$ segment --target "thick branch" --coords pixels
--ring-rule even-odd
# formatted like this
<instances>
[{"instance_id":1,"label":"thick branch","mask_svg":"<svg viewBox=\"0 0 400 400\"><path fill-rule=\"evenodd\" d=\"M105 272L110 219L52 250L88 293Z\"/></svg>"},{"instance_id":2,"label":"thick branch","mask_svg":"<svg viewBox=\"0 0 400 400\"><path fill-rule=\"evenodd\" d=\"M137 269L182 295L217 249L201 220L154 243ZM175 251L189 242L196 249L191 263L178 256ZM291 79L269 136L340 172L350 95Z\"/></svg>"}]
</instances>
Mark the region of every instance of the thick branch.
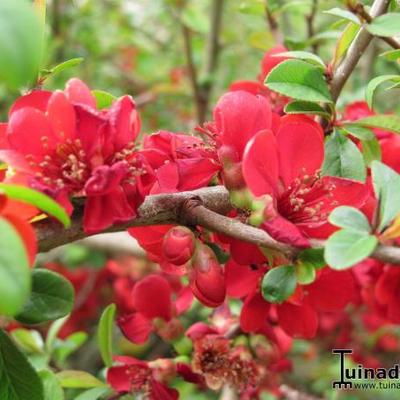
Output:
<instances>
[{"instance_id":1,"label":"thick branch","mask_svg":"<svg viewBox=\"0 0 400 400\"><path fill-rule=\"evenodd\" d=\"M345 58L335 71L331 83L331 92L333 100L336 101L341 91L365 50L373 37L366 29L365 27L362 27L348 50ZM375 0L371 9L370 15L373 18L382 14L385 13L389 6L390 0Z\"/></svg>"},{"instance_id":2,"label":"thick branch","mask_svg":"<svg viewBox=\"0 0 400 400\"><path fill-rule=\"evenodd\" d=\"M199 225L211 230L217 232L282 253L289 258L295 257L300 249L273 239L267 232L223 215L229 212L232 208L227 190L222 186L202 188L191 192L186 192L148 196L143 204L138 208L138 217L126 223L114 226L105 232L111 232L122 231L134 226L144 226L164 224L170 224ZM43 220L34 224L39 244L39 250L43 252L62 245L81 239L88 235L84 233L82 225L83 210L78 206L72 217L72 223L69 229L64 229L57 221ZM383 262L395 264L400 264L400 247L379 245L371 257ZM313 240L311 244L316 248L323 247L325 242Z\"/></svg>"}]
</instances>

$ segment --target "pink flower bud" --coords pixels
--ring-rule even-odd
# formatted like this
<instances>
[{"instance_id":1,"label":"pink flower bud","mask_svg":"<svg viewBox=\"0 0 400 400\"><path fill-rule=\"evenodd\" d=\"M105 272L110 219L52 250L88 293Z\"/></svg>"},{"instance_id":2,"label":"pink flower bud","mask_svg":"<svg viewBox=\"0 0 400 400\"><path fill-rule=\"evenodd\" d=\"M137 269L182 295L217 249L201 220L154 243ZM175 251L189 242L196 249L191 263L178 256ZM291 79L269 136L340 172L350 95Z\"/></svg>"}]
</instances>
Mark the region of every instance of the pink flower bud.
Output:
<instances>
[{"instance_id":1,"label":"pink flower bud","mask_svg":"<svg viewBox=\"0 0 400 400\"><path fill-rule=\"evenodd\" d=\"M182 265L189 261L192 257L194 252L195 244L195 238L192 232L187 228L181 226L170 228L166 234L163 241L162 248L162 252L163 260L169 263L176 265Z\"/></svg>"},{"instance_id":2,"label":"pink flower bud","mask_svg":"<svg viewBox=\"0 0 400 400\"><path fill-rule=\"evenodd\" d=\"M220 305L224 302L226 291L225 277L222 268L217 259L213 251L207 246L201 243L196 249L196 251L192 260L192 268L189 273L189 283L194 295L205 305L211 307L216 307Z\"/></svg>"}]
</instances>

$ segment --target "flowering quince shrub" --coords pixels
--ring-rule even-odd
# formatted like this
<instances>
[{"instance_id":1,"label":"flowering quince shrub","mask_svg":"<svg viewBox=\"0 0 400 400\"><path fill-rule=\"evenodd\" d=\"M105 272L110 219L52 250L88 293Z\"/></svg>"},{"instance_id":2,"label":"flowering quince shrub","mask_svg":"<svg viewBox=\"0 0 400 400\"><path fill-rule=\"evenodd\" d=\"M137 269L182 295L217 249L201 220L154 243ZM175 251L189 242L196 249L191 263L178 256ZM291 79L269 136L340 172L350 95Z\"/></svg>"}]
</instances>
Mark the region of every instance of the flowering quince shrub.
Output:
<instances>
[{"instance_id":1,"label":"flowering quince shrub","mask_svg":"<svg viewBox=\"0 0 400 400\"><path fill-rule=\"evenodd\" d=\"M16 97L0 130L0 399L23 400L144 398L154 400L217 397L229 399L304 398L284 382L305 366L313 370L321 352L330 353L332 348L352 348L352 361L374 369L385 365L385 355L398 350L400 315L400 156L400 117L394 112L379 114L374 107L374 94L379 85L389 82L397 88L400 75L379 75L365 85L365 100L337 106L337 98L371 38L376 36L397 49L383 55L397 61L399 53L394 27L400 18L396 6L385 16L389 2L375 1L371 11L364 4L348 1L345 8L329 10L347 24L327 64L316 54L300 50L289 40L264 52L256 79L234 81L215 103L207 121L202 121L190 132L173 132L162 129L152 133L144 132L138 105L130 94L117 98L105 92L93 90L79 78L68 79L63 89L46 90L47 77L78 62L70 60L49 70L41 70L36 86ZM37 253L106 230L127 232L133 250L135 238L144 254L126 254L74 243L53 256L36 257ZM0 78L11 88L28 86L37 72L33 57L24 73L7 74L0 65ZM40 28L29 4L17 2L16 10L6 1L0 8L0 23L9 10L19 11L35 30ZM201 112L208 89L200 87L195 74L190 73ZM267 18L274 33L278 9L266 5ZM185 13L180 17L186 41L192 19ZM0 37L0 47L12 68L14 61ZM327 395L331 382L321 389L310 386L317 395ZM42 14L46 4L37 1L37 8ZM307 18L311 31L315 11ZM21 43L30 46L26 34Z\"/></svg>"}]
</instances>

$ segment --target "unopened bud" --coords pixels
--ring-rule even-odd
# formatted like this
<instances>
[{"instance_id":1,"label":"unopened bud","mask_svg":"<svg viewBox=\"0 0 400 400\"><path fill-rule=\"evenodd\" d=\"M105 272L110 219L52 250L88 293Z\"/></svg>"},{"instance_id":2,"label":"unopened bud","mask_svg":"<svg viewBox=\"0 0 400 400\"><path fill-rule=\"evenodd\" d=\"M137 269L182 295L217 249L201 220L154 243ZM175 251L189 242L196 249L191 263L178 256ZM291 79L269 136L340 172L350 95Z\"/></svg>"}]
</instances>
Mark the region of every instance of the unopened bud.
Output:
<instances>
[{"instance_id":1,"label":"unopened bud","mask_svg":"<svg viewBox=\"0 0 400 400\"><path fill-rule=\"evenodd\" d=\"M166 234L163 241L162 247L162 251L163 259L168 262L175 265L182 265L189 261L192 257L195 249L195 238L191 230L185 227L179 226L170 229Z\"/></svg>"}]
</instances>

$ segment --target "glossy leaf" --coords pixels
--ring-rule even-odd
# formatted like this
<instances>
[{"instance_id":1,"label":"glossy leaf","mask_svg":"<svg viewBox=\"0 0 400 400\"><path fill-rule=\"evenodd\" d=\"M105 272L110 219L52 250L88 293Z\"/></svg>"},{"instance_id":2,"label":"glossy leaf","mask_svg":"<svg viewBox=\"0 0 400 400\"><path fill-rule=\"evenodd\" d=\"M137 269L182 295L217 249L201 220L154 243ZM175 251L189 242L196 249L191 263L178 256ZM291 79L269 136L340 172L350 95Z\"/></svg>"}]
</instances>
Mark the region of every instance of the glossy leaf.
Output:
<instances>
[{"instance_id":1,"label":"glossy leaf","mask_svg":"<svg viewBox=\"0 0 400 400\"><path fill-rule=\"evenodd\" d=\"M390 131L396 133L400 133L400 117L396 115L391 114L387 115L376 115L357 120L352 124L363 126L375 128L379 128Z\"/></svg>"},{"instance_id":2,"label":"glossy leaf","mask_svg":"<svg viewBox=\"0 0 400 400\"><path fill-rule=\"evenodd\" d=\"M84 371L74 370L65 370L56 374L58 380L63 388L80 388L84 389L96 387L104 387L108 385L98 379L92 375Z\"/></svg>"},{"instance_id":3,"label":"glossy leaf","mask_svg":"<svg viewBox=\"0 0 400 400\"><path fill-rule=\"evenodd\" d=\"M345 136L335 131L325 143L325 157L322 169L322 174L326 176L337 176L356 180L364 182L366 178L366 169L362 155L356 145L349 139Z\"/></svg>"},{"instance_id":4,"label":"glossy leaf","mask_svg":"<svg viewBox=\"0 0 400 400\"><path fill-rule=\"evenodd\" d=\"M333 59L333 65L337 65L346 53L351 44L356 36L360 28L358 24L351 22L346 27L340 37L336 45L335 51Z\"/></svg>"},{"instance_id":5,"label":"glossy leaf","mask_svg":"<svg viewBox=\"0 0 400 400\"><path fill-rule=\"evenodd\" d=\"M42 353L44 345L42 337L38 331L34 330L30 330L22 328L17 328L12 331L11 334L12 337L20 348L27 353Z\"/></svg>"},{"instance_id":6,"label":"glossy leaf","mask_svg":"<svg viewBox=\"0 0 400 400\"><path fill-rule=\"evenodd\" d=\"M339 206L334 209L330 214L328 219L330 223L338 227L343 228L347 228L352 229L357 231L369 233L371 228L368 220L364 214L360 211L353 207L347 206Z\"/></svg>"},{"instance_id":7,"label":"glossy leaf","mask_svg":"<svg viewBox=\"0 0 400 400\"><path fill-rule=\"evenodd\" d=\"M339 270L348 268L369 257L376 247L378 243L378 241L376 237L367 233L348 229L343 229L332 234L326 242L324 255L327 263L331 268Z\"/></svg>"},{"instance_id":8,"label":"glossy leaf","mask_svg":"<svg viewBox=\"0 0 400 400\"><path fill-rule=\"evenodd\" d=\"M355 14L354 14L350 11L336 7L331 9L324 11L324 13L342 18L349 21L354 23L355 24L360 25L360 21Z\"/></svg>"},{"instance_id":9,"label":"glossy leaf","mask_svg":"<svg viewBox=\"0 0 400 400\"><path fill-rule=\"evenodd\" d=\"M328 87L321 69L301 60L290 59L282 62L272 69L266 78L265 83L268 88L281 94L295 99L316 102L331 102L331 96Z\"/></svg>"},{"instance_id":10,"label":"glossy leaf","mask_svg":"<svg viewBox=\"0 0 400 400\"><path fill-rule=\"evenodd\" d=\"M295 268L293 265L284 265L273 268L267 272L264 276L261 284L262 292L263 297L268 301L272 303L282 303L293 294L296 288L297 281L296 277Z\"/></svg>"},{"instance_id":11,"label":"glossy leaf","mask_svg":"<svg viewBox=\"0 0 400 400\"><path fill-rule=\"evenodd\" d=\"M112 364L112 345L113 341L112 336L115 318L116 307L115 304L109 304L104 310L100 318L97 335L98 346L104 363L109 368Z\"/></svg>"},{"instance_id":12,"label":"glossy leaf","mask_svg":"<svg viewBox=\"0 0 400 400\"><path fill-rule=\"evenodd\" d=\"M28 300L24 305L22 310L16 317L17 320L26 324L35 324L58 319L66 315L72 311L74 296L74 290L70 282L65 278L59 274L45 269L34 269L32 272L32 291Z\"/></svg>"},{"instance_id":13,"label":"glossy leaf","mask_svg":"<svg viewBox=\"0 0 400 400\"><path fill-rule=\"evenodd\" d=\"M285 52L274 54L273 57L285 57L298 59L310 62L310 63L318 66L324 68L326 67L324 63L320 57L312 53L304 51L287 51L289 52Z\"/></svg>"},{"instance_id":14,"label":"glossy leaf","mask_svg":"<svg viewBox=\"0 0 400 400\"><path fill-rule=\"evenodd\" d=\"M96 100L96 105L98 109L100 109L109 108L112 104L117 98L113 95L112 94L102 90L93 90L92 93L94 96Z\"/></svg>"},{"instance_id":15,"label":"glossy leaf","mask_svg":"<svg viewBox=\"0 0 400 400\"><path fill-rule=\"evenodd\" d=\"M28 258L25 247L22 240L13 226L5 219L0 217L0 315L13 316L21 310L29 295L31 283L31 276L29 267Z\"/></svg>"},{"instance_id":16,"label":"glossy leaf","mask_svg":"<svg viewBox=\"0 0 400 400\"><path fill-rule=\"evenodd\" d=\"M381 152L381 148L379 140L375 137L371 140L366 140L362 141L362 151L365 163L368 167L370 167L373 161L380 161L382 156Z\"/></svg>"},{"instance_id":17,"label":"glossy leaf","mask_svg":"<svg viewBox=\"0 0 400 400\"><path fill-rule=\"evenodd\" d=\"M9 336L2 330L0 330L0 399L9 400L45 400L42 383L39 377L27 359L23 354L16 346Z\"/></svg>"},{"instance_id":18,"label":"glossy leaf","mask_svg":"<svg viewBox=\"0 0 400 400\"><path fill-rule=\"evenodd\" d=\"M374 18L371 23L366 25L366 29L372 34L374 35L388 37L397 35L399 33L400 21L400 13L387 13Z\"/></svg>"},{"instance_id":19,"label":"glossy leaf","mask_svg":"<svg viewBox=\"0 0 400 400\"><path fill-rule=\"evenodd\" d=\"M303 114L320 115L328 118L330 115L326 110L317 103L313 102L299 101L291 101L293 102L287 104L284 109L285 113L290 114Z\"/></svg>"},{"instance_id":20,"label":"glossy leaf","mask_svg":"<svg viewBox=\"0 0 400 400\"><path fill-rule=\"evenodd\" d=\"M57 219L67 228L70 224L70 219L64 208L55 201L49 197L42 193L21 185L17 185L2 183L0 183L0 193L2 192L6 194L9 198L27 203L32 205L38 208L42 211L51 216Z\"/></svg>"},{"instance_id":21,"label":"glossy leaf","mask_svg":"<svg viewBox=\"0 0 400 400\"><path fill-rule=\"evenodd\" d=\"M64 400L64 393L59 381L56 376L52 371L48 370L43 370L38 373L40 378L41 378L44 390L44 400Z\"/></svg>"},{"instance_id":22,"label":"glossy leaf","mask_svg":"<svg viewBox=\"0 0 400 400\"><path fill-rule=\"evenodd\" d=\"M396 79L400 79L400 75L383 75L375 78L370 81L367 86L366 91L366 100L370 108L373 108L373 99L375 91L379 85L383 83L388 81L392 81Z\"/></svg>"},{"instance_id":23,"label":"glossy leaf","mask_svg":"<svg viewBox=\"0 0 400 400\"><path fill-rule=\"evenodd\" d=\"M374 161L371 166L372 176L372 181L376 197L379 199L379 224L378 229L381 231L390 224L390 223L400 211L400 175L388 166L378 161Z\"/></svg>"}]
</instances>

